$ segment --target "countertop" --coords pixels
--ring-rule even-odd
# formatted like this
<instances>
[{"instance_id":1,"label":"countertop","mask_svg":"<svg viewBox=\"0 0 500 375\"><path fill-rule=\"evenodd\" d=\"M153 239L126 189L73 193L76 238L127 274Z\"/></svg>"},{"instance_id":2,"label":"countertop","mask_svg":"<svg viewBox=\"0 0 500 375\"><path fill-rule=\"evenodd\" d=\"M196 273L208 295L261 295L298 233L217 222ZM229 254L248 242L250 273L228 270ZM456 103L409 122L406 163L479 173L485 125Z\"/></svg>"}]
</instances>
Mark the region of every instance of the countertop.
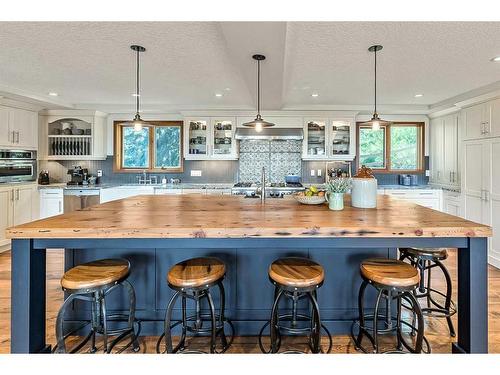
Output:
<instances>
[{"instance_id":1,"label":"countertop","mask_svg":"<svg viewBox=\"0 0 500 375\"><path fill-rule=\"evenodd\" d=\"M142 188L167 189L229 189L234 185L225 183L220 184L214 183L194 183L164 184L131 184L109 183L94 185L68 185L64 183L54 183L47 185L38 185L38 190L49 189L74 189L78 190L87 189L103 189L120 187L127 188Z\"/></svg>"},{"instance_id":2,"label":"countertop","mask_svg":"<svg viewBox=\"0 0 500 375\"><path fill-rule=\"evenodd\" d=\"M260 238L375 237L395 238L408 237L490 237L492 232L490 227L472 222L385 195L378 196L378 209L360 209L351 207L349 194L345 196L345 209L341 211L330 211L327 205L301 205L291 197L275 200L269 199L264 205L260 201L237 196L182 195L178 196L148 195L118 200L57 216L6 229L7 238Z\"/></svg>"}]
</instances>

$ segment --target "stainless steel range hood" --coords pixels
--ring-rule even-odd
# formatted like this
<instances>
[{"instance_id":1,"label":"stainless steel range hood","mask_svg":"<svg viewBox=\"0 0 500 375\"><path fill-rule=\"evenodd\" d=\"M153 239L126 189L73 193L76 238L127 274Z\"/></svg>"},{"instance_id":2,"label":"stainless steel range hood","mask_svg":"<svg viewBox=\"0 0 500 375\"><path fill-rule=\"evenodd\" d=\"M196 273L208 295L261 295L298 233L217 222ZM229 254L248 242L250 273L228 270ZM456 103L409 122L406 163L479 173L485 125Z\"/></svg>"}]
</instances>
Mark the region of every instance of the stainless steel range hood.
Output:
<instances>
[{"instance_id":1,"label":"stainless steel range hood","mask_svg":"<svg viewBox=\"0 0 500 375\"><path fill-rule=\"evenodd\" d=\"M303 130L298 128L263 128L261 132L257 132L255 129L249 128L236 128L235 138L239 140L301 140L304 138L303 134Z\"/></svg>"}]
</instances>

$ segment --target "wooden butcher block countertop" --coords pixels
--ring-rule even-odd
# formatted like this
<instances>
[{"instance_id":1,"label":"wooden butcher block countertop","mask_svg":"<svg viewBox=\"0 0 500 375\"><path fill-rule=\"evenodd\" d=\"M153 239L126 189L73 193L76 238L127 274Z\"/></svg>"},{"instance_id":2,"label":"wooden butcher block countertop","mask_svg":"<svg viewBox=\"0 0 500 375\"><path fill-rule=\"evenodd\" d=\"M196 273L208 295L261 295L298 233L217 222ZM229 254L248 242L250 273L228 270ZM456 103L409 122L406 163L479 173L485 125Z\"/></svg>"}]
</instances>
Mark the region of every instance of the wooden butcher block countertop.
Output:
<instances>
[{"instance_id":1,"label":"wooden butcher block countertop","mask_svg":"<svg viewBox=\"0 0 500 375\"><path fill-rule=\"evenodd\" d=\"M114 201L61 215L9 228L6 232L8 238L208 238L295 237L300 238L317 237L489 237L492 232L489 227L384 195L378 196L378 209L362 209L350 207L350 195L345 196L345 209L341 211L331 211L326 204L317 206L300 204L291 197L280 199L268 199L264 205L257 199L250 199L238 196L178 195L174 196L152 195L133 197Z\"/></svg>"}]
</instances>

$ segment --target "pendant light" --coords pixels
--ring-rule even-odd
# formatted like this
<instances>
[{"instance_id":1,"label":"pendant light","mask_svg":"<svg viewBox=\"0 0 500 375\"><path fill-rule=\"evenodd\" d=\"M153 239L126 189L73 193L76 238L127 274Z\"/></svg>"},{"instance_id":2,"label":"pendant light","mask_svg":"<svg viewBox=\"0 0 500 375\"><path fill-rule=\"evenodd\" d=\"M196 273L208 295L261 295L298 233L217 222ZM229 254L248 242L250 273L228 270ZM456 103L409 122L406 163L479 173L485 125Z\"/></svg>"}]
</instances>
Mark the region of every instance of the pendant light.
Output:
<instances>
[{"instance_id":1,"label":"pendant light","mask_svg":"<svg viewBox=\"0 0 500 375\"><path fill-rule=\"evenodd\" d=\"M252 121L243 124L243 126L254 128L257 132L261 132L263 128L271 127L276 124L268 122L263 120L260 114L260 62L265 60L265 56L260 54L256 54L251 57L257 61L257 113L256 118Z\"/></svg>"},{"instance_id":2,"label":"pendant light","mask_svg":"<svg viewBox=\"0 0 500 375\"><path fill-rule=\"evenodd\" d=\"M387 125L391 123L391 122L380 119L377 110L377 52L383 49L383 45L373 45L367 50L374 53L374 78L375 76L374 85L374 111L371 120L366 122L362 123L362 125L367 125L371 126L373 130L379 130L381 125Z\"/></svg>"},{"instance_id":3,"label":"pendant light","mask_svg":"<svg viewBox=\"0 0 500 375\"><path fill-rule=\"evenodd\" d=\"M143 127L148 125L147 121L142 120L139 113L140 103L140 88L139 84L140 80L140 58L139 56L141 52L145 52L146 49L142 46L137 45L133 45L129 47L136 52L136 92L134 96L136 97L136 112L133 120L129 122L124 123L124 125L133 125L135 131L141 131Z\"/></svg>"}]
</instances>

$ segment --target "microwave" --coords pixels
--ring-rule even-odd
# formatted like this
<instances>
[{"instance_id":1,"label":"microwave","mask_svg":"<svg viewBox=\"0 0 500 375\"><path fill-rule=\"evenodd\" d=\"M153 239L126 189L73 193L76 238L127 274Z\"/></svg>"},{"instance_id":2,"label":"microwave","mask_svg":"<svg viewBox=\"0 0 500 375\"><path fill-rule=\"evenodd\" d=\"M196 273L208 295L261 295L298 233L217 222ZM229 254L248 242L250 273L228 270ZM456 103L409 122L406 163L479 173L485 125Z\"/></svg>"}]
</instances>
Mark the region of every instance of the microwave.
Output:
<instances>
[{"instance_id":1,"label":"microwave","mask_svg":"<svg viewBox=\"0 0 500 375\"><path fill-rule=\"evenodd\" d=\"M0 149L0 183L6 183L28 181L34 181L36 178L37 166L36 153L35 151L19 150L8 150Z\"/></svg>"}]
</instances>

